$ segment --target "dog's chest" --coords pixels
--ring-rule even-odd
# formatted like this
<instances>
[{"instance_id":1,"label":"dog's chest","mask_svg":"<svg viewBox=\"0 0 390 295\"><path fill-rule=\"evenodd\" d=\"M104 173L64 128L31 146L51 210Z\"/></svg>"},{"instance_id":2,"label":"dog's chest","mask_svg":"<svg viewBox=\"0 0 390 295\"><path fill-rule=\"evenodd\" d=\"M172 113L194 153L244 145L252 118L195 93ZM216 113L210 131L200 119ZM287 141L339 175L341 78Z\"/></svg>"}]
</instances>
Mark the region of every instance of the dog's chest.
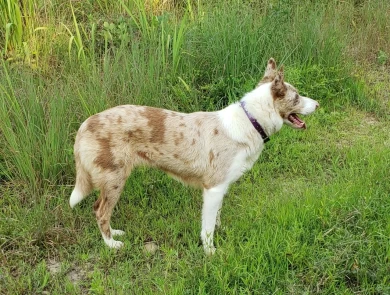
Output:
<instances>
[{"instance_id":1,"label":"dog's chest","mask_svg":"<svg viewBox=\"0 0 390 295\"><path fill-rule=\"evenodd\" d=\"M258 151L252 153L248 153L248 151L246 150L241 151L237 153L233 160L229 170L228 178L228 182L233 182L237 180L247 171L252 168L255 162L258 158L263 148L262 146Z\"/></svg>"},{"instance_id":2,"label":"dog's chest","mask_svg":"<svg viewBox=\"0 0 390 295\"><path fill-rule=\"evenodd\" d=\"M252 168L254 164L259 157L262 151L263 147L261 147L261 149L255 153L248 155L245 161L244 168L245 166L245 171L246 171Z\"/></svg>"}]
</instances>

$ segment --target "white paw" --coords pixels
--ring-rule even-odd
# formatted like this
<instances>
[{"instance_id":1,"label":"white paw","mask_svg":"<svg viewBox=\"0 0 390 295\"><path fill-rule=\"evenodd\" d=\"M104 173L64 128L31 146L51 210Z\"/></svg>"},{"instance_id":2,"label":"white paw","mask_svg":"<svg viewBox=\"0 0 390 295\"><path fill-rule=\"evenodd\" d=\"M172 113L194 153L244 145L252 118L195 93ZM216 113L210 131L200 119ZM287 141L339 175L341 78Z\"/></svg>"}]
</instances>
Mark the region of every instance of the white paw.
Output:
<instances>
[{"instance_id":1,"label":"white paw","mask_svg":"<svg viewBox=\"0 0 390 295\"><path fill-rule=\"evenodd\" d=\"M114 236L120 236L125 234L125 232L121 230L116 229L112 229L111 227L110 231L111 229L111 235Z\"/></svg>"},{"instance_id":2,"label":"white paw","mask_svg":"<svg viewBox=\"0 0 390 295\"><path fill-rule=\"evenodd\" d=\"M124 244L123 242L119 241L117 241L111 238L112 239L104 239L104 240L108 247L117 249L121 248Z\"/></svg>"},{"instance_id":3,"label":"white paw","mask_svg":"<svg viewBox=\"0 0 390 295\"><path fill-rule=\"evenodd\" d=\"M214 246L210 247L209 246L205 246L204 249L206 256L211 256L215 254L216 248Z\"/></svg>"}]
</instances>

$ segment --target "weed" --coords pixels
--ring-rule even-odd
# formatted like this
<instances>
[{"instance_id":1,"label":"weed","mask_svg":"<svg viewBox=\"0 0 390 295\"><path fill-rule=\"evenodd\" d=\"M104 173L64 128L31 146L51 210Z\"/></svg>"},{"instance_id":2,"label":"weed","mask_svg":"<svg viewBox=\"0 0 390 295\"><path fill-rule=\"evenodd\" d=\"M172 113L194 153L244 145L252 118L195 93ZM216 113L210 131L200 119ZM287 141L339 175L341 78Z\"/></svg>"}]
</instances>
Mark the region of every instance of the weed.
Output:
<instances>
[{"instance_id":1,"label":"weed","mask_svg":"<svg viewBox=\"0 0 390 295\"><path fill-rule=\"evenodd\" d=\"M378 63L383 66L384 65L386 64L389 58L388 54L385 52L381 50L378 52L377 59Z\"/></svg>"},{"instance_id":2,"label":"weed","mask_svg":"<svg viewBox=\"0 0 390 295\"><path fill-rule=\"evenodd\" d=\"M73 22L76 34L73 34L71 30L65 25L64 26L68 32L70 36L69 40L69 44L68 48L69 58L71 58L71 55L72 45L75 44L77 51L77 57L79 61L85 62L85 57L86 59L85 53L85 49L83 43L83 38L81 34L81 31L78 24L74 11L73 7L71 4L71 9L73 18ZM85 31L84 34L85 36Z\"/></svg>"}]
</instances>

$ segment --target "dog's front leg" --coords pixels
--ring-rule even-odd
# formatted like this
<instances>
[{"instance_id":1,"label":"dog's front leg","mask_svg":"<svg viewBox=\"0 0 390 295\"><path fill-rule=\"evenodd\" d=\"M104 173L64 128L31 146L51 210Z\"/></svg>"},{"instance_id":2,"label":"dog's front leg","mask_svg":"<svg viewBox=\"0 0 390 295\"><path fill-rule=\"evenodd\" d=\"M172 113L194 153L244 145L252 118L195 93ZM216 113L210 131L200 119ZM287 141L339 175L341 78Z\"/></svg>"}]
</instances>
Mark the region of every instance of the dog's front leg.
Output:
<instances>
[{"instance_id":1,"label":"dog's front leg","mask_svg":"<svg viewBox=\"0 0 390 295\"><path fill-rule=\"evenodd\" d=\"M204 189L203 198L202 220L202 224L201 237L204 249L206 255L211 255L215 253L215 248L213 242L213 238L217 215L221 207L223 198L225 193L227 189L227 185L220 185L209 189Z\"/></svg>"},{"instance_id":2,"label":"dog's front leg","mask_svg":"<svg viewBox=\"0 0 390 295\"><path fill-rule=\"evenodd\" d=\"M221 210L222 204L223 203L221 200L218 211L217 212L216 222L216 226L218 229L221 225L221 212L222 208Z\"/></svg>"}]
</instances>

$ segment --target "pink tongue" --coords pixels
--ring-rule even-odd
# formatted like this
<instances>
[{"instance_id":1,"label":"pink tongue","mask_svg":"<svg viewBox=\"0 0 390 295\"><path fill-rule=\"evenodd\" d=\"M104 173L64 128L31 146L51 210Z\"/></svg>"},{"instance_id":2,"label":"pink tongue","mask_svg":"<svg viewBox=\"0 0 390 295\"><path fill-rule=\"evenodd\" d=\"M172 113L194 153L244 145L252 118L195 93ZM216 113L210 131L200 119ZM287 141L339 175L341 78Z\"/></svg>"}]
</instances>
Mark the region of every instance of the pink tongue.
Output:
<instances>
[{"instance_id":1,"label":"pink tongue","mask_svg":"<svg viewBox=\"0 0 390 295\"><path fill-rule=\"evenodd\" d=\"M303 128L305 129L306 127L305 122L302 121L298 116L294 114L290 114L288 118L289 120L290 121L299 128Z\"/></svg>"}]
</instances>

